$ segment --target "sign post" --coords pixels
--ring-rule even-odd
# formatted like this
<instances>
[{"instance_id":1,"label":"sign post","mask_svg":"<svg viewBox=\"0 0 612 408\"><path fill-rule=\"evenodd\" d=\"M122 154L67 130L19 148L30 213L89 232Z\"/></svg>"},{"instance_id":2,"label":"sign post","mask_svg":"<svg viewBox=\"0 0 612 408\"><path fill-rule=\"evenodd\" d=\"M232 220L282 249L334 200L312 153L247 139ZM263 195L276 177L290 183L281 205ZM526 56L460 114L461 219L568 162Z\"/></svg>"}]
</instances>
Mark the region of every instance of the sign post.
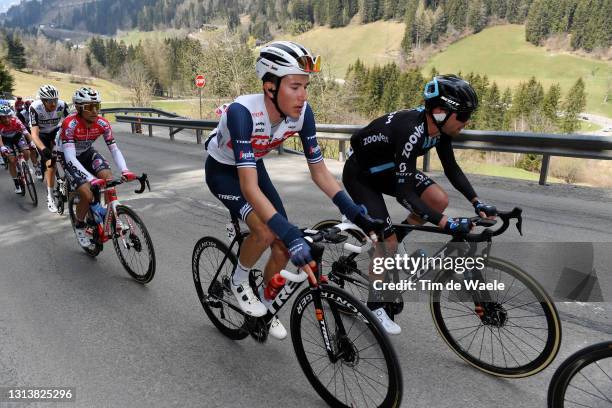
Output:
<instances>
[{"instance_id":1,"label":"sign post","mask_svg":"<svg viewBox=\"0 0 612 408\"><path fill-rule=\"evenodd\" d=\"M202 118L202 88L206 85L206 81L204 75L198 74L195 78L195 84L197 88L198 86L199 92L199 114L201 120Z\"/></svg>"}]
</instances>

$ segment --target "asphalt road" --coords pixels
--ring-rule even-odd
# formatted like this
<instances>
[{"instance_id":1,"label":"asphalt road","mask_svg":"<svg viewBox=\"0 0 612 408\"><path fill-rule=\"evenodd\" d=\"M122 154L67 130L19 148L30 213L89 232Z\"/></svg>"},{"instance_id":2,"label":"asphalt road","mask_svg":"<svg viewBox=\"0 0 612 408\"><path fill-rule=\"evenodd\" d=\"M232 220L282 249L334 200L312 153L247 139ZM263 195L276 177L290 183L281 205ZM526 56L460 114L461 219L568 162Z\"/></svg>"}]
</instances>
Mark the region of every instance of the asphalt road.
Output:
<instances>
[{"instance_id":1,"label":"asphalt road","mask_svg":"<svg viewBox=\"0 0 612 408\"><path fill-rule=\"evenodd\" d=\"M67 217L48 213L43 202L35 210L22 198L13 194L8 174L0 170L0 314L0 386L76 386L76 403L35 403L26 406L81 407L252 407L286 406L307 407L324 405L303 375L295 357L290 339L259 344L249 338L237 343L226 338L209 321L199 303L191 277L190 261L194 243L203 235L215 235L223 239L228 214L203 184L203 152L200 145L117 133L117 140L131 170L150 174L152 192L137 197L129 187L119 186L119 198L134 208L143 219L153 239L157 257L157 273L152 283L141 287L126 274L109 243L96 259L88 258L78 247ZM525 237L511 230L500 238L500 251L511 255L524 242L527 248L547 248L557 253L536 251L541 269L564 254L559 248L586 248L593 257L605 303L557 303L563 322L563 343L558 357L550 367L534 377L518 380L497 379L472 369L453 354L436 332L426 303L408 303L399 320L404 332L393 340L403 369L404 391L403 407L544 407L549 378L562 359L583 346L612 337L610 266L612 219L610 214L611 190L555 185L544 187L528 182L471 176L479 195L503 208L523 207ZM269 155L265 163L294 223L304 226L339 215L332 204L309 180L305 162L301 157ZM439 173L432 176L450 193L452 215L470 215L471 208ZM405 215L399 204L389 201L395 219ZM338 175L342 164L328 160L329 167ZM280 317L288 328L288 310L284 310ZM0 403L0 407L21 407L27 404ZM97 148L110 158L104 145Z\"/></svg>"}]
</instances>

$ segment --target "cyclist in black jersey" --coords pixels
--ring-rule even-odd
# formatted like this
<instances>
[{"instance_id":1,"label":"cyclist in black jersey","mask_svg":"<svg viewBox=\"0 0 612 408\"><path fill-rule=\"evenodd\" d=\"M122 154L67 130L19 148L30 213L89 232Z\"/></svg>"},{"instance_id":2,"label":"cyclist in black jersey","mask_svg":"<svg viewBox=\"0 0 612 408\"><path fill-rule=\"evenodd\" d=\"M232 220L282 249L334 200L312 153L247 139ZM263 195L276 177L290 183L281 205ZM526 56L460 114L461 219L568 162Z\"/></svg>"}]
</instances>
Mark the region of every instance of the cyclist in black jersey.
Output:
<instances>
[{"instance_id":1,"label":"cyclist in black jersey","mask_svg":"<svg viewBox=\"0 0 612 408\"><path fill-rule=\"evenodd\" d=\"M472 225L468 217L450 218L443 214L448 205L448 194L430 178L416 168L417 159L435 146L445 174L453 186L471 202L477 214L483 217L495 217L496 207L481 202L468 180L456 161L452 147L452 138L461 132L478 106L478 98L470 83L454 75L435 76L427 85L424 94L425 106L414 109L393 112L376 119L351 137L351 154L344 167L343 182L348 192L355 202L366 206L368 213L374 218L386 220L386 226L384 231L385 245L377 249L374 256L390 256L396 251L398 241L382 194L394 197L411 212L404 222L410 224L433 223L446 230L470 232ZM380 295L372 291L368 304L390 334L398 334L401 328L387 317Z\"/></svg>"}]
</instances>

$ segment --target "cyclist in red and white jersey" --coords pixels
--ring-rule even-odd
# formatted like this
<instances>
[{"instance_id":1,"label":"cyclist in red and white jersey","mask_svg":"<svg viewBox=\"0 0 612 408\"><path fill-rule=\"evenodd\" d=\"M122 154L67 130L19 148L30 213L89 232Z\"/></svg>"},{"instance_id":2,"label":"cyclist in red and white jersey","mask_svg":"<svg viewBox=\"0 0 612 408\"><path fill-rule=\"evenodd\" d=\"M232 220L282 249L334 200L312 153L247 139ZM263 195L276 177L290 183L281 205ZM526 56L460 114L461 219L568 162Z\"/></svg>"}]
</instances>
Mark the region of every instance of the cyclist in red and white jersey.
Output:
<instances>
[{"instance_id":1,"label":"cyclist in red and white jersey","mask_svg":"<svg viewBox=\"0 0 612 408\"><path fill-rule=\"evenodd\" d=\"M0 151L2 155L8 157L9 165L9 170L15 185L15 193L18 194L22 193L22 187L17 177L16 164L16 150L22 151L26 160L28 159L28 144L24 138L29 133L23 124L13 113L10 107L6 105L0 105Z\"/></svg>"},{"instance_id":2,"label":"cyclist in red and white jersey","mask_svg":"<svg viewBox=\"0 0 612 408\"><path fill-rule=\"evenodd\" d=\"M90 204L95 200L90 186L102 186L105 179L112 179L112 174L109 164L102 155L93 148L93 144L99 137L103 138L113 157L114 162L121 170L123 180L128 181L136 179L136 175L128 170L124 157L115 142L109 122L103 117L98 114L101 104L101 98L98 92L91 88L85 87L77 90L72 98L77 112L70 115L62 122L60 132L60 141L61 161L73 187L77 192L80 198L76 211L75 233L79 244L83 247L91 246L91 241L85 232L85 219Z\"/></svg>"}]
</instances>

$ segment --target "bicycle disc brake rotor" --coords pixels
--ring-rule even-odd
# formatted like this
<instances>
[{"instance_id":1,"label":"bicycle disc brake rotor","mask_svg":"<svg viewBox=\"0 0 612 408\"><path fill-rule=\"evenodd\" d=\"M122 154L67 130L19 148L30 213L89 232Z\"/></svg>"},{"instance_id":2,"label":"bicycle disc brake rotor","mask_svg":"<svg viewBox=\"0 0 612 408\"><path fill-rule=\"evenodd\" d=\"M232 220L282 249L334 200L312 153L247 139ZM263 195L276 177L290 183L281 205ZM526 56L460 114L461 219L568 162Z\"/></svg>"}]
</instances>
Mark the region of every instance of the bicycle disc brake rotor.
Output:
<instances>
[{"instance_id":1,"label":"bicycle disc brake rotor","mask_svg":"<svg viewBox=\"0 0 612 408\"><path fill-rule=\"evenodd\" d=\"M335 342L338 352L337 357L346 365L350 367L356 367L359 363L359 352L352 340L346 336L339 336ZM336 335L333 335L332 338L336 337Z\"/></svg>"},{"instance_id":2,"label":"bicycle disc brake rotor","mask_svg":"<svg viewBox=\"0 0 612 408\"><path fill-rule=\"evenodd\" d=\"M484 306L480 305L475 308L477 314L480 318L483 324L492 326L497 327L503 327L507 323L508 317L508 313L505 309L502 304L495 302L491 302L489 303L485 303Z\"/></svg>"}]
</instances>

